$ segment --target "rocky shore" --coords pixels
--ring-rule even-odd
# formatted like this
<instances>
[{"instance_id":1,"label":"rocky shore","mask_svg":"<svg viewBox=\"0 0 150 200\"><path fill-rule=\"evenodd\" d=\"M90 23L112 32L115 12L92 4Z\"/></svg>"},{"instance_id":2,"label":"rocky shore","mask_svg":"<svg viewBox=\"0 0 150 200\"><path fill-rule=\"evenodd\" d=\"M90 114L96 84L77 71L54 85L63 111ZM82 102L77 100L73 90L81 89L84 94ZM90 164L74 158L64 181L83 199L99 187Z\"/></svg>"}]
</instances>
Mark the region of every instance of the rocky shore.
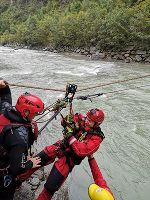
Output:
<instances>
[{"instance_id":1,"label":"rocky shore","mask_svg":"<svg viewBox=\"0 0 150 200\"><path fill-rule=\"evenodd\" d=\"M37 171L25 182L22 185L19 189L15 194L15 196L14 200L36 200L39 194L42 190L44 186L45 180L46 182L46 178L48 175L49 170L50 172L50 167L48 166L49 167L42 168ZM67 183L65 183L57 193L56 191L56 193L52 199L55 200L69 200L68 191Z\"/></svg>"},{"instance_id":2,"label":"rocky shore","mask_svg":"<svg viewBox=\"0 0 150 200\"><path fill-rule=\"evenodd\" d=\"M52 164L44 167L42 167L32 174L30 178L26 181L22 183L22 184L15 193L15 195L14 200L36 200L38 196L43 189L47 178L53 165L54 164ZM69 189L68 187L67 180L64 185L60 188L60 190L56 192L52 199L53 200L69 200L68 189ZM38 150L35 145L32 150L35 156L37 154Z\"/></svg>"},{"instance_id":3,"label":"rocky shore","mask_svg":"<svg viewBox=\"0 0 150 200\"><path fill-rule=\"evenodd\" d=\"M112 50L104 51L99 50L94 47L95 46L88 48L71 48L64 46L66 47L60 48L55 48L51 46L45 47L36 47L28 46L17 44L7 44L2 46L12 47L16 50L20 48L33 49L39 50L48 51L56 53L74 53L76 54L85 56L92 60L96 60L113 61L121 61L127 63L135 62L149 64L150 62L150 50L145 50L131 46L123 50L117 51Z\"/></svg>"},{"instance_id":4,"label":"rocky shore","mask_svg":"<svg viewBox=\"0 0 150 200\"><path fill-rule=\"evenodd\" d=\"M150 63L150 50L145 50L137 49L136 50L134 46L131 46L122 51L114 51L108 50L110 51L105 51L97 50L96 47L91 47L88 49L79 49L81 48L75 49L70 49L66 47L65 48L56 50L48 47L43 49L43 50L47 50L55 52L55 53L60 52L72 52L89 57L90 58L93 60L98 60L115 61L122 61L126 63L134 62L145 63Z\"/></svg>"}]
</instances>

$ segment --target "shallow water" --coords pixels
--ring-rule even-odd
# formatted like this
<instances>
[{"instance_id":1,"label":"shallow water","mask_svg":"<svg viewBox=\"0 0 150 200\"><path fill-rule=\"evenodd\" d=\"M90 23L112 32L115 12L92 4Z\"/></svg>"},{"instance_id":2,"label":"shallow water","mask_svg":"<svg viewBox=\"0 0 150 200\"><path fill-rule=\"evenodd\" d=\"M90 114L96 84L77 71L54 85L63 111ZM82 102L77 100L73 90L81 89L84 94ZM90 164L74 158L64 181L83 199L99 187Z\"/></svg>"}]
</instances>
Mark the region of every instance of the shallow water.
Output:
<instances>
[{"instance_id":1,"label":"shallow water","mask_svg":"<svg viewBox=\"0 0 150 200\"><path fill-rule=\"evenodd\" d=\"M76 96L85 94L104 93L107 95L101 97L95 98L92 102L88 101L74 100L73 106L75 111L85 113L89 109L95 107L100 107L104 109L106 116L105 122L101 125L106 137L99 150L95 155L103 174L114 194L117 200L142 200L149 199L150 177L150 113L150 77L144 78L115 84L104 87L99 87L81 92L76 93ZM37 86L49 88L64 89L67 82L77 84L79 89L84 87L88 87L130 78L150 74L150 65L138 64L132 64L97 61L93 61L80 57L67 56L48 52L30 50L22 49L14 50L10 48L0 47L0 76L12 83ZM89 184L93 182L87 160L86 158L81 165L76 167L71 174L69 180L69 195L71 200L85 200L89 199L87 195L87 189ZM60 117L58 116L45 130L42 135L38 140L37 145L38 151L45 146L51 144L62 137L61 134ZM55 92L15 87L12 87L13 101L14 105L18 96L23 92L28 91L41 96L46 105L52 104L59 98L65 95L61 92ZM117 93L108 93L116 90L125 90ZM63 114L67 113L69 109L64 109Z\"/></svg>"}]
</instances>

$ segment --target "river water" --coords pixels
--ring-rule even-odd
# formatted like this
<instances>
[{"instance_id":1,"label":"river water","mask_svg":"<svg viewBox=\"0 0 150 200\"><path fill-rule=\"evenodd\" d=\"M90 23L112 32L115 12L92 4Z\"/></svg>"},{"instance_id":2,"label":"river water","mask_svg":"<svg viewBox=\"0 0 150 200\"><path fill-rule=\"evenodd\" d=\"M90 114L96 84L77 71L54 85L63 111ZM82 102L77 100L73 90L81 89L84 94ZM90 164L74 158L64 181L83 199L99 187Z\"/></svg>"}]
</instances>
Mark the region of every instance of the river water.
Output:
<instances>
[{"instance_id":1,"label":"river water","mask_svg":"<svg viewBox=\"0 0 150 200\"><path fill-rule=\"evenodd\" d=\"M87 110L95 107L102 108L105 112L106 116L105 121L101 127L106 137L97 153L94 153L103 174L113 192L117 200L149 200L150 178L150 90L150 77L134 80L115 84L104 87L99 87L81 92L77 92L76 96L81 95L99 93L107 93L104 96L96 98L91 101L74 100L73 107L76 112L81 112L85 114ZM65 89L66 82L77 84L79 89L85 87L93 86L107 83L119 80L129 79L135 77L142 76L150 74L150 65L138 64L132 64L98 61L93 61L89 60L84 57L63 55L47 52L23 49L14 50L10 48L0 47L0 76L12 83L37 86L42 87L60 89ZM70 175L68 180L69 190L69 200L85 200L89 199L87 193L87 188L93 181L87 159L85 159L80 166L77 166ZM62 137L59 115L45 130L39 138L37 144L38 151ZM40 96L47 105L51 104L59 98L64 97L63 92L54 92L16 87L12 87L13 105L18 97L23 92L27 91ZM117 90L125 90L117 93L108 93ZM62 113L65 114L69 111L67 107ZM146 86L137 88L139 86Z\"/></svg>"}]
</instances>

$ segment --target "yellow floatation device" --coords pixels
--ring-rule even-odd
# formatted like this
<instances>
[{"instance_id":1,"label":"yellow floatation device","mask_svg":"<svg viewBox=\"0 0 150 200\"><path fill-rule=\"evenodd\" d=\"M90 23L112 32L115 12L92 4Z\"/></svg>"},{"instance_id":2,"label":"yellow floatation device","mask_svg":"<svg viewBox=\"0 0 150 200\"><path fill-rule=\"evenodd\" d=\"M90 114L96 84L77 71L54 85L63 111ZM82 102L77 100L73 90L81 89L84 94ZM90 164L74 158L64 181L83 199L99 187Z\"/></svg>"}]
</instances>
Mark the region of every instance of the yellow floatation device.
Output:
<instances>
[{"instance_id":1,"label":"yellow floatation device","mask_svg":"<svg viewBox=\"0 0 150 200\"><path fill-rule=\"evenodd\" d=\"M88 189L88 193L91 200L115 200L111 193L106 189L102 188L97 185L93 183L93 184L90 185Z\"/></svg>"}]
</instances>

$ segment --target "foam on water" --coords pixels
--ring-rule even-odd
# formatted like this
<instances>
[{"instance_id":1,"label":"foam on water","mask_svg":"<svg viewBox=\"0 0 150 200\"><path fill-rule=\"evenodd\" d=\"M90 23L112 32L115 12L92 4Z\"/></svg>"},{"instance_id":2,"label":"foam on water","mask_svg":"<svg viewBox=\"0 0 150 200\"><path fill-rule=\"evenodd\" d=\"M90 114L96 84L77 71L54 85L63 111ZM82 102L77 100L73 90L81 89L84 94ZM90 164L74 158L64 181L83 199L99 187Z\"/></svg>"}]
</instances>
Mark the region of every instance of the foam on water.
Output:
<instances>
[{"instance_id":1,"label":"foam on water","mask_svg":"<svg viewBox=\"0 0 150 200\"><path fill-rule=\"evenodd\" d=\"M103 96L93 99L93 102L87 101L75 100L73 104L75 111L86 113L87 110L97 106L105 110L105 120L101 127L106 137L95 156L105 178L112 189L117 200L145 200L145 197L149 195L150 181L149 177L150 171L150 133L150 92L150 87L136 88L132 89L132 87L149 84L150 80L148 77L137 81L133 81L122 83L113 84L103 88L99 87L79 93L82 95L93 94L103 92L107 97ZM77 59L69 58L65 56L47 52L26 50L17 50L13 51L9 48L0 47L0 76L5 78L12 83L17 83L35 85L40 87L44 87L59 89L64 89L67 82L75 83L79 88L92 86L119 80L150 74L150 66L144 66L140 64L114 63L99 61L92 61L85 59ZM88 198L86 191L89 184L93 182L87 160L86 158L79 167L78 165L72 172L69 191L72 200L87 200ZM59 115L44 131L39 139L37 147L43 148L47 145L51 144L62 137L60 119ZM65 93L39 90L27 89L40 97L44 100L46 106L52 104L59 98L64 97ZM13 100L14 104L19 94L27 90L24 88L12 88ZM108 94L113 91L126 89L130 90ZM68 112L68 107L62 111L64 115ZM81 195L76 196L76 192ZM51 117L51 114L46 117Z\"/></svg>"}]
</instances>

